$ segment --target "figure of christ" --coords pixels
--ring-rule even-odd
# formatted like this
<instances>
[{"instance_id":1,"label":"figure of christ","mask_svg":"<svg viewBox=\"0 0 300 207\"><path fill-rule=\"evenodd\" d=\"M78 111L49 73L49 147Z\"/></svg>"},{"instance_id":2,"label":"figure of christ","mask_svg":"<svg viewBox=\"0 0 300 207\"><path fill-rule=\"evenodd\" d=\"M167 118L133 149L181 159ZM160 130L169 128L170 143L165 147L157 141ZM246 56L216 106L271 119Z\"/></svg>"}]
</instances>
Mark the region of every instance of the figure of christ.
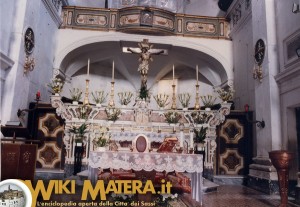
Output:
<instances>
[{"instance_id":1,"label":"figure of christ","mask_svg":"<svg viewBox=\"0 0 300 207\"><path fill-rule=\"evenodd\" d=\"M153 45L148 42L148 39L144 39L142 42L138 43L140 50L141 51L138 51L132 48L127 48L127 51L131 52L135 54L140 54L139 62L140 62L138 70L140 72L141 76L141 88L143 87L147 88L147 76L149 68L149 61L153 61L153 59L151 55L157 55L161 54L165 52L165 50L156 50L153 52L149 51L152 49Z\"/></svg>"}]
</instances>

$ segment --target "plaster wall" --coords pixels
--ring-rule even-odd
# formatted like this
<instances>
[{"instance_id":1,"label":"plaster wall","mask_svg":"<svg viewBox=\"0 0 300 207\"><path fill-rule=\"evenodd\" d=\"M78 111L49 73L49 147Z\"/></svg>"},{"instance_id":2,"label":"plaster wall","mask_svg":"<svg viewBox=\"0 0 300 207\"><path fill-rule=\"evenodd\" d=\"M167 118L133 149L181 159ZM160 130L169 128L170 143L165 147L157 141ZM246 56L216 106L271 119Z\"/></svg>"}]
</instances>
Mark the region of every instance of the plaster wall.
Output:
<instances>
[{"instance_id":1,"label":"plaster wall","mask_svg":"<svg viewBox=\"0 0 300 207\"><path fill-rule=\"evenodd\" d=\"M298 13L292 13L292 7L293 3L297 3L299 4L300 3L294 0L287 0L283 1L277 0L276 3L276 17L277 15L276 22L277 32L278 48L280 71L281 72L285 70L287 66L286 67L287 62L285 57L286 55L286 51L284 46L285 42L286 39L290 36L295 33L299 35L300 35L300 14Z\"/></svg>"},{"instance_id":2,"label":"plaster wall","mask_svg":"<svg viewBox=\"0 0 300 207\"><path fill-rule=\"evenodd\" d=\"M34 100L37 90L41 90L42 98L43 102L49 102L48 96L43 96L43 94L47 95L47 89L45 83L48 83L52 73L52 65L55 34L57 27L51 18L43 4L42 1L36 0L31 1L17 0L7 4L13 4L15 8L15 11L11 21L12 28L11 28L8 54L15 63L13 67L7 70L7 74L4 85L3 94L3 101L1 105L2 118L3 124L10 120L17 120L17 116L16 113L19 108L21 109L28 108L28 103ZM35 33L35 47L31 57L34 57L35 61L35 66L34 70L26 75L23 72L23 66L25 61L24 40L24 33L28 27L31 27Z\"/></svg>"},{"instance_id":3,"label":"plaster wall","mask_svg":"<svg viewBox=\"0 0 300 207\"><path fill-rule=\"evenodd\" d=\"M55 53L54 68L58 68L62 69L61 64L66 55L73 50L83 45L99 42L108 41L116 41L127 40L139 42L143 39L147 38L152 43L168 44L178 46L185 47L201 51L213 57L219 61L223 66L226 71L229 80L233 80L232 59L232 45L231 41L225 40L218 40L202 38L189 38L185 37L165 36L148 36L142 35L128 34L116 32L106 32L92 31L76 30L65 29L61 30L60 29L58 34L59 38L57 42L57 47Z\"/></svg>"}]
</instances>

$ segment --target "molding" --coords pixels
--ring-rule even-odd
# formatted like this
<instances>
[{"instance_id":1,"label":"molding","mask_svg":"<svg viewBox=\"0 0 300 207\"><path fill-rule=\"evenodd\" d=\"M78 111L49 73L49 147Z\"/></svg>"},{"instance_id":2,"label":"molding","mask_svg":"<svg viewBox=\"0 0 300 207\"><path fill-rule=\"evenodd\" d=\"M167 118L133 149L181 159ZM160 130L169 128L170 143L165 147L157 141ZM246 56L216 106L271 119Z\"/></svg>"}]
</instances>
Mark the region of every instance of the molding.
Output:
<instances>
[{"instance_id":1,"label":"molding","mask_svg":"<svg viewBox=\"0 0 300 207\"><path fill-rule=\"evenodd\" d=\"M297 63L286 69L275 76L275 80L280 84L282 84L282 83L290 81L291 79L296 77L299 76L300 76L300 61L297 62Z\"/></svg>"},{"instance_id":2,"label":"molding","mask_svg":"<svg viewBox=\"0 0 300 207\"><path fill-rule=\"evenodd\" d=\"M5 70L13 66L15 62L7 56L0 51L0 63L1 67L0 69Z\"/></svg>"},{"instance_id":3,"label":"molding","mask_svg":"<svg viewBox=\"0 0 300 207\"><path fill-rule=\"evenodd\" d=\"M45 7L52 19L55 23L57 26L58 28L62 23L62 21L60 16L59 13L61 13L61 9L60 7L59 11L57 11L52 2L52 0L42 0L43 3ZM61 2L66 3L66 0L64 0Z\"/></svg>"}]
</instances>

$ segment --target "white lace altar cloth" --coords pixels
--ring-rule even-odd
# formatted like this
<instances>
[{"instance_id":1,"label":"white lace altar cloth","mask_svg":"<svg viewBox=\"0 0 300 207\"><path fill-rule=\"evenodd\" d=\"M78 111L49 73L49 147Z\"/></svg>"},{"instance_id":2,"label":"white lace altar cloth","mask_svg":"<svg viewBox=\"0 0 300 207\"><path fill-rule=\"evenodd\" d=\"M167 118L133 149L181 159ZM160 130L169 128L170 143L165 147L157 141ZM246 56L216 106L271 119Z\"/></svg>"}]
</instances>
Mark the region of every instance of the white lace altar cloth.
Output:
<instances>
[{"instance_id":1,"label":"white lace altar cloth","mask_svg":"<svg viewBox=\"0 0 300 207\"><path fill-rule=\"evenodd\" d=\"M202 203L202 183L203 161L202 155L196 154L188 154L166 153L159 153L153 152L149 153L129 152L115 152L111 151L101 152L91 151L89 159L89 172L88 176L90 180L94 183L96 183L99 168L104 169L112 168L113 169L119 169L141 171L141 170L150 171L154 170L160 172L164 171L169 172L175 171L178 172L185 172L192 173L191 180L192 194L192 198L197 201Z\"/></svg>"},{"instance_id":2,"label":"white lace altar cloth","mask_svg":"<svg viewBox=\"0 0 300 207\"><path fill-rule=\"evenodd\" d=\"M93 168L100 168L105 169L109 168L118 169L130 170L130 169L138 171L142 170L149 171L156 170L154 171L161 172L163 171L170 172L174 171L179 172L187 172L191 173L195 172L200 173L203 171L203 161L201 155L191 154L162 153L154 153L124 152L117 152L108 151L104 152L90 152L89 166Z\"/></svg>"}]
</instances>

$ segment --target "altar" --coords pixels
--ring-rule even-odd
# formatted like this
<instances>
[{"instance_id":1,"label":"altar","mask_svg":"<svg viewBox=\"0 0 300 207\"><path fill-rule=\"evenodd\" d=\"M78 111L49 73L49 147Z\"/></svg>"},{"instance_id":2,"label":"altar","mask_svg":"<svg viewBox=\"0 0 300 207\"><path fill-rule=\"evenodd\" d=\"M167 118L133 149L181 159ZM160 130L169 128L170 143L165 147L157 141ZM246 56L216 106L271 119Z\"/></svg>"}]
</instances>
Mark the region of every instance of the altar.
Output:
<instances>
[{"instance_id":1,"label":"altar","mask_svg":"<svg viewBox=\"0 0 300 207\"><path fill-rule=\"evenodd\" d=\"M192 198L198 202L202 202L202 183L203 162L202 155L192 154L164 153L159 153L153 152L149 153L131 152L112 152L114 151L98 152L95 151L90 153L88 171L88 177L94 185L98 179L98 171L104 169L118 169L129 170L142 171L140 170L161 172L165 171L166 173L175 171L176 172L186 172L191 173L191 178Z\"/></svg>"}]
</instances>

